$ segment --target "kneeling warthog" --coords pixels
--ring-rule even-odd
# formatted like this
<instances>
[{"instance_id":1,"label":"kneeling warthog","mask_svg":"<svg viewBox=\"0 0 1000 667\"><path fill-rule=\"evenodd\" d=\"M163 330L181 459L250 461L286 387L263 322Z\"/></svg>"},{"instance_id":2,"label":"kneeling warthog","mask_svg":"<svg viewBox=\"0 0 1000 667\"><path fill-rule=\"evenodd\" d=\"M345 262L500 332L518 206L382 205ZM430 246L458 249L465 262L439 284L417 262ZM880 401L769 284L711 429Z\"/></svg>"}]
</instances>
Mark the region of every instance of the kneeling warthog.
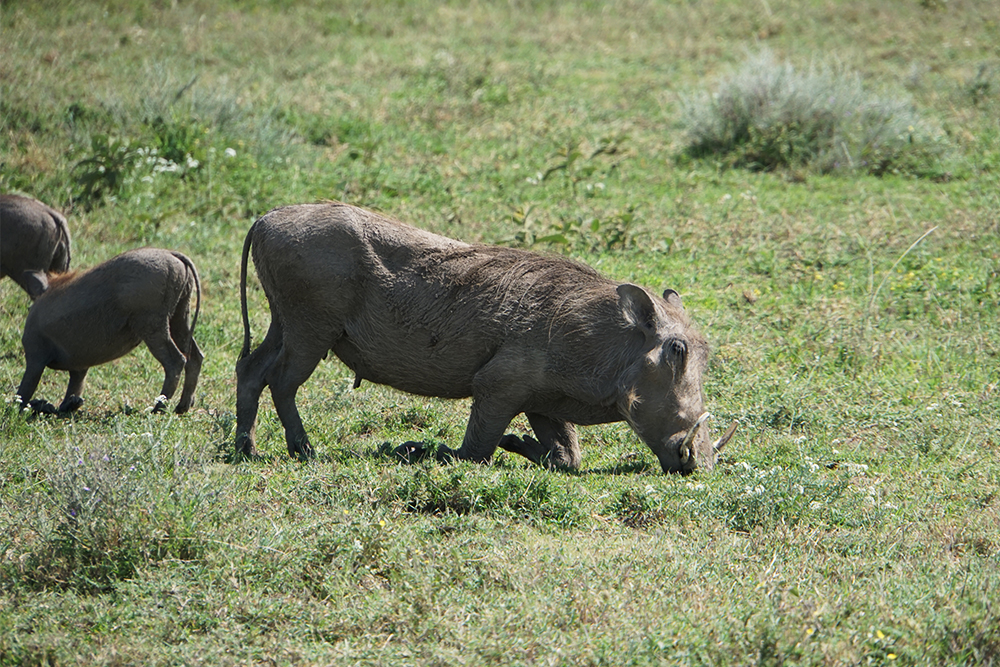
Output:
<instances>
[{"instance_id":1,"label":"kneeling warthog","mask_svg":"<svg viewBox=\"0 0 1000 667\"><path fill-rule=\"evenodd\" d=\"M705 340L692 326L676 292L669 290L661 297L635 285L614 283L587 266L569 260L510 248L467 244L421 230L346 204L325 203L276 208L255 222L246 236L241 263L241 300L245 339L237 369L236 457L255 456L254 430L261 391L269 385L291 455L304 459L314 455L295 403L296 391L331 349L356 375L355 387L364 379L415 394L448 398L472 397L471 414L460 449L438 448L438 457L485 461L500 447L549 466L579 468L581 457L575 426L626 421L657 456L665 472L685 472L713 466L717 451L731 436L735 426L714 444L709 441L702 387L708 349ZM247 258L250 251L271 310L271 325L262 343L251 353L246 294ZM537 439L504 434L511 420L524 412ZM422 446L409 442L396 452L422 455Z\"/></svg>"},{"instance_id":2,"label":"kneeling warthog","mask_svg":"<svg viewBox=\"0 0 1000 667\"><path fill-rule=\"evenodd\" d=\"M34 299L47 289L47 273L60 273L69 270L71 250L70 236L65 218L62 214L37 200L17 195L0 195L0 279L7 274Z\"/></svg>"},{"instance_id":3,"label":"kneeling warthog","mask_svg":"<svg viewBox=\"0 0 1000 667\"><path fill-rule=\"evenodd\" d=\"M161 412L177 388L182 370L185 377L182 395L175 409L178 414L186 412L191 405L204 357L193 336L200 307L200 282L193 262L181 253L152 248L144 248L126 252L83 273L56 274L49 277L49 287L34 303L28 314L22 339L26 360L26 369L18 390L22 407L30 404L36 411L55 412L56 408L42 400L31 401L45 368L69 371L69 385L58 412L74 411L81 406L84 380L89 368L117 359L144 342L164 368L165 380L153 410ZM193 292L197 297L194 314L188 327L189 304Z\"/></svg>"}]
</instances>

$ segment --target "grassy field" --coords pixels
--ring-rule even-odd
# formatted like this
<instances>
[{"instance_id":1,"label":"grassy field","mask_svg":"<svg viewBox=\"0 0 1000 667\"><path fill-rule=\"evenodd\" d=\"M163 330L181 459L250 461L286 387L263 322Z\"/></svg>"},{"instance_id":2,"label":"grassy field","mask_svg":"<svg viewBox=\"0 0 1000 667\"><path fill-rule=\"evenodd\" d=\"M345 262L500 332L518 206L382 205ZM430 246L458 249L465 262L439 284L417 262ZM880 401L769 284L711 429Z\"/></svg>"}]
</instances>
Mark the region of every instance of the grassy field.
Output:
<instances>
[{"instance_id":1,"label":"grassy field","mask_svg":"<svg viewBox=\"0 0 1000 667\"><path fill-rule=\"evenodd\" d=\"M187 2L7 0L0 9L0 191L31 194L65 211L73 234L73 265L83 269L142 244L181 250L199 266L205 296L196 336L207 356L195 411L182 417L149 414L163 372L145 348L89 374L85 406L72 417L31 417L12 403L23 370L20 334L30 301L9 279L0 287L0 665L293 665L1000 664L1000 13L994 0L700 0L692 2ZM232 465L236 358L240 349L239 250L251 221L274 206L339 198L453 237L573 255L617 279L679 291L713 349L705 390L716 429L736 418L742 426L713 473L665 477L651 454L624 424L582 429L584 465L579 475L546 471L501 452L490 465L400 465L379 452L408 438L458 445L469 403L423 399L366 383L359 391L336 358L322 363L297 401L319 458L305 465L287 458L282 430L265 391L258 434L263 460ZM797 68L854 73L868 90L909 103L934 147L918 165L880 173L795 166L754 171L722 155L692 154L684 112L762 51ZM255 279L250 292L253 339L261 340L270 317ZM49 370L38 396L60 400L67 376Z\"/></svg>"}]
</instances>

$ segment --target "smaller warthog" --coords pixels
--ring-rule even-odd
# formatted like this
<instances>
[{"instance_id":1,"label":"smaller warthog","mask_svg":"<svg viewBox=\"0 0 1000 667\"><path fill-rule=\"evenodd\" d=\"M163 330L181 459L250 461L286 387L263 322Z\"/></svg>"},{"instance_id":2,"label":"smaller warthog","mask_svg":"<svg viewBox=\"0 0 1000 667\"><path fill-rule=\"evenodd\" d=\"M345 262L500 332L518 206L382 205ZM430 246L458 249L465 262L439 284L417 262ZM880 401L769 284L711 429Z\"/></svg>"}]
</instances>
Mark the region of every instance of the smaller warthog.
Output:
<instances>
[{"instance_id":1,"label":"smaller warthog","mask_svg":"<svg viewBox=\"0 0 1000 667\"><path fill-rule=\"evenodd\" d=\"M70 264L71 244L66 220L62 214L37 200L17 195L0 195L0 277L9 276L35 300L47 288L47 274L67 272Z\"/></svg>"},{"instance_id":2,"label":"smaller warthog","mask_svg":"<svg viewBox=\"0 0 1000 667\"><path fill-rule=\"evenodd\" d=\"M84 380L89 368L112 361L126 354L143 342L164 368L165 380L153 411L164 411L166 401L173 396L183 371L185 379L181 398L174 411L179 414L186 412L191 406L204 357L193 336L200 308L201 292L197 271L191 260L181 253L153 248L144 248L126 252L85 272L49 275L49 288L36 299L28 314L22 339L26 362L26 369L18 390L22 407L30 405L39 412L56 412L56 408L43 400L31 401L45 368L68 371L70 376L67 392L57 411L70 412L81 407ZM195 310L189 327L188 318L192 292L196 295Z\"/></svg>"},{"instance_id":3,"label":"smaller warthog","mask_svg":"<svg viewBox=\"0 0 1000 667\"><path fill-rule=\"evenodd\" d=\"M708 344L689 320L677 293L669 289L661 296L636 285L612 281L587 266L566 259L509 248L469 244L439 236L342 203L279 207L255 222L246 236L241 263L241 298L245 340L237 370L236 456L254 456L254 428L261 391L268 385L292 455L306 459L314 454L294 401L297 390L331 349L356 375L356 385L364 379L420 395L450 398L472 397L471 413L460 449L438 448L438 457L486 462L499 447L552 467L578 468L582 458L575 426L626 421L656 455L665 473L713 468L717 452L733 434L735 426L714 443L709 440L701 381L708 357ZM259 347L251 353L246 294L247 261L250 251L271 310L271 326ZM504 434L512 418L524 412L536 437ZM407 457L423 455L423 446L408 442L396 451Z\"/></svg>"}]
</instances>

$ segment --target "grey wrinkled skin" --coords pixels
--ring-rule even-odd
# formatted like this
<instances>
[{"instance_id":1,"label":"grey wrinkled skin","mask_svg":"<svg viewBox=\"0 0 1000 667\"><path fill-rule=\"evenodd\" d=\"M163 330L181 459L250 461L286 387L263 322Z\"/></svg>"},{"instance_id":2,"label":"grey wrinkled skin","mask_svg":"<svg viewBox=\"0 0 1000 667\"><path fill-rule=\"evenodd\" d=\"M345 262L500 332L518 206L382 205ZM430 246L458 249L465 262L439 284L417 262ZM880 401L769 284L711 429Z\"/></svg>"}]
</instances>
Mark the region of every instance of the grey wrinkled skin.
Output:
<instances>
[{"instance_id":1,"label":"grey wrinkled skin","mask_svg":"<svg viewBox=\"0 0 1000 667\"><path fill-rule=\"evenodd\" d=\"M47 273L61 273L69 270L71 256L71 242L66 220L62 214L37 200L17 195L0 195L0 277L9 276L34 299L47 289Z\"/></svg>"},{"instance_id":2,"label":"grey wrinkled skin","mask_svg":"<svg viewBox=\"0 0 1000 667\"><path fill-rule=\"evenodd\" d=\"M89 368L117 359L144 342L164 369L165 377L154 411L165 409L163 401L172 397L184 372L183 391L174 412L181 414L190 409L204 357L193 336L200 307L200 281L192 261L181 253L152 248L143 248L126 252L85 272L49 276L49 288L36 299L28 314L22 339L26 362L26 369L18 390L22 407L30 404L36 411L55 412L56 408L42 400L31 401L45 368L68 371L70 377L66 395L57 411L68 412L81 407L84 380ZM189 327L188 320L192 292L196 295L195 309Z\"/></svg>"},{"instance_id":3,"label":"grey wrinkled skin","mask_svg":"<svg viewBox=\"0 0 1000 667\"><path fill-rule=\"evenodd\" d=\"M424 231L355 207L337 202L276 208L255 222L246 236L241 262L241 297L245 337L237 372L236 457L256 457L254 431L260 394L268 385L285 432L289 455L305 459L314 455L295 403L296 391L331 349L356 375L356 385L366 380L424 396L473 399L466 433L459 449L438 448L438 457L487 462L498 446L551 467L578 468L582 459L575 426L626 421L657 456L666 473L713 467L716 458L705 427L697 430L686 456L679 451L685 435L704 411L702 377L707 361L707 343L691 324L676 293L669 290L661 297L638 286L613 282L586 266L566 259L509 248L467 244ZM250 250L272 314L271 325L262 343L251 353L246 298L247 259ZM535 436L504 434L511 420L520 413L525 413ZM422 446L409 442L396 452L422 454Z\"/></svg>"}]
</instances>

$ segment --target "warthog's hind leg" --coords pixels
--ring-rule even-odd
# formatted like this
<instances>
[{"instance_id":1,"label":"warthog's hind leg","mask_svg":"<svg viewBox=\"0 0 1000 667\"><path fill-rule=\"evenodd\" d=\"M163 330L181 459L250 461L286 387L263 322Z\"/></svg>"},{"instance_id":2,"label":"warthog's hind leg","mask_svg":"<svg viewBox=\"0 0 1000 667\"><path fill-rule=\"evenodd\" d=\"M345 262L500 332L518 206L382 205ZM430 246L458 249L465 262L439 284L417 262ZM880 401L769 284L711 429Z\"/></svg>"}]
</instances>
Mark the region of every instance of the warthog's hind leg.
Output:
<instances>
[{"instance_id":1,"label":"warthog's hind leg","mask_svg":"<svg viewBox=\"0 0 1000 667\"><path fill-rule=\"evenodd\" d=\"M184 355L169 335L167 326L161 326L154 332L142 337L147 346L152 354L163 367L164 371L164 381L160 392L160 396L170 399L174 394L179 384L181 374L187 361ZM154 407L154 412L161 412L166 408L162 400L158 399Z\"/></svg>"},{"instance_id":2,"label":"warthog's hind leg","mask_svg":"<svg viewBox=\"0 0 1000 667\"><path fill-rule=\"evenodd\" d=\"M181 397L175 409L175 414L183 414L189 410L194 401L194 396L204 359L204 355L193 337L191 337L188 351L187 360L184 369L184 382Z\"/></svg>"},{"instance_id":3,"label":"warthog's hind leg","mask_svg":"<svg viewBox=\"0 0 1000 667\"><path fill-rule=\"evenodd\" d=\"M246 356L238 361L236 366L237 384L237 396L236 407L237 417L235 447L236 459L259 456L255 445L255 427L259 406L260 395L267 384L267 376L281 349L282 329L277 320L272 320L267 334L259 346Z\"/></svg>"},{"instance_id":4,"label":"warthog's hind leg","mask_svg":"<svg viewBox=\"0 0 1000 667\"><path fill-rule=\"evenodd\" d=\"M315 455L305 430L295 401L298 388L309 378L319 363L330 350L326 342L308 334L308 329L300 324L297 326L286 326L283 343L268 371L265 379L270 389L275 408L285 431L287 448L290 455L301 460L307 460Z\"/></svg>"},{"instance_id":5,"label":"warthog's hind leg","mask_svg":"<svg viewBox=\"0 0 1000 667\"><path fill-rule=\"evenodd\" d=\"M188 411L193 403L196 389L204 357L194 338L188 323L188 309L184 301L184 306L177 308L171 317L169 324L170 335L176 346L185 356L186 360L184 366L184 382L180 399L174 410L176 414L182 414Z\"/></svg>"},{"instance_id":6,"label":"warthog's hind leg","mask_svg":"<svg viewBox=\"0 0 1000 667\"><path fill-rule=\"evenodd\" d=\"M58 411L56 407L43 399L32 399L46 367L46 362L29 355L26 364L26 369L18 388L17 394L20 398L20 408L30 407L35 413L50 414L56 414Z\"/></svg>"}]
</instances>

